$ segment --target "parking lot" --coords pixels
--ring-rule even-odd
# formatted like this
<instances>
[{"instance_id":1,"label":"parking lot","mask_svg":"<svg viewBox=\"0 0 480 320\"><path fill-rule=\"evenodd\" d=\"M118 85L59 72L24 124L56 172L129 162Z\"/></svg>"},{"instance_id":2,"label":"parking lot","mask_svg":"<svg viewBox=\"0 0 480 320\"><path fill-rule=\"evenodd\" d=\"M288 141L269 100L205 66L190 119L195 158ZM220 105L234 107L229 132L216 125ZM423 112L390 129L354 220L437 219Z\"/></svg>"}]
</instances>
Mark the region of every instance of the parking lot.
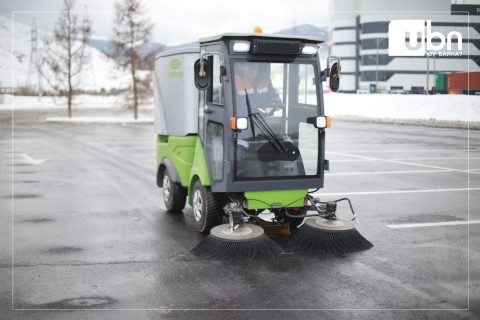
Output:
<instances>
[{"instance_id":1,"label":"parking lot","mask_svg":"<svg viewBox=\"0 0 480 320\"><path fill-rule=\"evenodd\" d=\"M359 217L358 231L375 245L372 249L361 253L327 256L313 256L288 250L286 237L276 236L271 238L287 250L281 257L271 261L237 263L201 260L188 252L204 237L195 231L191 207L187 206L182 215L165 212L160 189L155 185L155 138L151 124L111 125L87 124L73 125L44 123L44 114L26 111L16 112L13 130L9 112L1 111L1 178L0 291L1 319L258 319L329 319L348 318L373 319L479 319L480 309L480 131L334 121L327 133L326 158L330 160L330 169L325 178L325 187L316 193L323 201L349 197ZM348 205L341 204L337 215L347 218L351 216Z\"/></svg>"}]
</instances>

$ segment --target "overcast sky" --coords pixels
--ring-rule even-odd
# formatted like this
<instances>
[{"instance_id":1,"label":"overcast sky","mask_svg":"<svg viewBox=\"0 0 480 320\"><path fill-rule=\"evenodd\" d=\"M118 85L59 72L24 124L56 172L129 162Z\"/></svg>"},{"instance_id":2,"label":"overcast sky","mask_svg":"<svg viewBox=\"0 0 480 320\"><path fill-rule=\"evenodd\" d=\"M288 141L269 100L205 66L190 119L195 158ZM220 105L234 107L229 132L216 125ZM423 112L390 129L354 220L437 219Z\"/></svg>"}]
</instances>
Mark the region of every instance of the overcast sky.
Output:
<instances>
[{"instance_id":1,"label":"overcast sky","mask_svg":"<svg viewBox=\"0 0 480 320\"><path fill-rule=\"evenodd\" d=\"M292 27L293 25L310 24L321 27L328 24L328 0L203 0L142 0L147 13L155 25L152 41L166 43L170 45L199 40L198 38L226 32L252 32L253 28L258 25L262 26L264 32L273 32ZM57 15L54 11L59 10L63 0L2 0L0 4L0 14L11 19L14 10L14 20L31 25L32 17L36 17L37 25L41 28L48 29L52 27ZM75 9L79 11L87 10L93 23L93 37L109 39L111 33L113 17L114 0L76 0Z\"/></svg>"}]
</instances>

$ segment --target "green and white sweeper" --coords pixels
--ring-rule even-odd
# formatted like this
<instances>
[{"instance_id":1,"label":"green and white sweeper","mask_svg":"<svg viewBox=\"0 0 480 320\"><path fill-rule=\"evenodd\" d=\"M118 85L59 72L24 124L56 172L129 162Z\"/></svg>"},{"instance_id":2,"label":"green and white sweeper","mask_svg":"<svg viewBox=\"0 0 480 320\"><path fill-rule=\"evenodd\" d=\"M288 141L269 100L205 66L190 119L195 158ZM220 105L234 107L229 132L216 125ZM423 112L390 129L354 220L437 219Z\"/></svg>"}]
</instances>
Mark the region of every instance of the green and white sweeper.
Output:
<instances>
[{"instance_id":1,"label":"green and white sweeper","mask_svg":"<svg viewBox=\"0 0 480 320\"><path fill-rule=\"evenodd\" d=\"M227 33L199 40L199 48L188 48L163 52L156 57L154 77L155 125L157 140L157 186L163 189L163 198L167 211L180 213L187 203L193 207L193 221L198 231L209 235L191 251L198 256L209 259L263 259L280 255L283 249L266 235L265 231L283 230L283 234L290 234L289 246L296 250L325 253L344 253L368 249L373 245L358 233L354 226L355 215L349 199L326 201L313 197L309 191L321 189L324 184L324 171L328 170L329 162L325 158L325 138L331 119L325 116L322 82L328 80L331 91L338 91L340 75L340 60L336 57L328 57L326 69L321 70L318 47L322 39L311 37L257 33L245 34ZM349 201L353 219L340 219L336 214L337 201Z\"/></svg>"}]
</instances>

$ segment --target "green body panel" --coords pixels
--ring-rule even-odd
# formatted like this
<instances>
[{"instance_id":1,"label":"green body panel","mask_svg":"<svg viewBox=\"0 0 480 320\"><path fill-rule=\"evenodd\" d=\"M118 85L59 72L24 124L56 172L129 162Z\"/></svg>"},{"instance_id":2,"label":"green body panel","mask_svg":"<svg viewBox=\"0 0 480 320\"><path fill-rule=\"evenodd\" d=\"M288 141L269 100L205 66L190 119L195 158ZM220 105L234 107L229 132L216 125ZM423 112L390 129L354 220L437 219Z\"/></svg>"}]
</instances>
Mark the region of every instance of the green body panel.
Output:
<instances>
[{"instance_id":1,"label":"green body panel","mask_svg":"<svg viewBox=\"0 0 480 320\"><path fill-rule=\"evenodd\" d=\"M299 189L297 190L289 190L267 191L255 191L245 192L244 194L248 201L248 209L264 209L274 207L272 208L289 207L304 207L304 199L307 193L308 193L308 189Z\"/></svg>"},{"instance_id":2,"label":"green body panel","mask_svg":"<svg viewBox=\"0 0 480 320\"><path fill-rule=\"evenodd\" d=\"M204 186L210 186L211 182L206 159L201 141L199 140L198 136L185 136L181 137L175 136L157 135L157 169L163 159L167 158L172 162L176 169L180 178L181 185L188 188L188 202L192 205L192 193L193 185L198 178Z\"/></svg>"},{"instance_id":3,"label":"green body panel","mask_svg":"<svg viewBox=\"0 0 480 320\"><path fill-rule=\"evenodd\" d=\"M168 158L173 164L178 173L180 180L182 186L188 188L188 203L192 206L193 192L193 187L197 179L200 179L203 186L211 186L211 180L206 158L202 144L198 136L186 136L182 137L157 135L157 168L163 159ZM304 207L304 199L309 189L299 189L297 190L250 191L243 193L248 200L248 209L259 209L287 207Z\"/></svg>"},{"instance_id":4,"label":"green body panel","mask_svg":"<svg viewBox=\"0 0 480 320\"><path fill-rule=\"evenodd\" d=\"M168 158L174 165L178 173L183 186L187 187L189 182L189 175L194 159L194 153L197 137L193 136L178 137L174 136L159 136L157 138L157 167L164 158Z\"/></svg>"}]
</instances>

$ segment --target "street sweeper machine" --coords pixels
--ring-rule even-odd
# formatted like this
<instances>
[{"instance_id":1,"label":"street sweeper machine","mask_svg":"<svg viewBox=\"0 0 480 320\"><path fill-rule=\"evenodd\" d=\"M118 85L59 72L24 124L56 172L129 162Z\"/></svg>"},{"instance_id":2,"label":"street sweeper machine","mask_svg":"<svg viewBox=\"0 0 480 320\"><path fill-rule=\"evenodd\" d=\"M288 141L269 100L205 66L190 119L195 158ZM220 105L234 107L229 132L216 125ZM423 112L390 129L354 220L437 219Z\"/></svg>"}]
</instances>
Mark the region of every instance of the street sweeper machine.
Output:
<instances>
[{"instance_id":1,"label":"street sweeper machine","mask_svg":"<svg viewBox=\"0 0 480 320\"><path fill-rule=\"evenodd\" d=\"M324 115L322 82L328 80L331 91L338 91L340 75L340 60L336 57L328 57L326 69L321 70L318 47L323 40L311 37L256 33L238 34L229 33L201 39L199 48L189 48L163 52L156 57L154 74L155 128L157 139L157 186L163 188L163 198L167 211L180 212L188 202L193 208L193 222L198 231L209 235L193 249L192 253L203 258L224 260L263 259L282 254L282 248L266 235L275 232L291 236L288 245L295 250L324 253L344 253L365 250L373 245L354 228L355 213L349 199L319 199L310 194L324 186L324 171L328 170L329 162L325 158L325 140L330 118ZM353 215L342 219L337 216L337 204L346 200Z\"/></svg>"}]
</instances>

